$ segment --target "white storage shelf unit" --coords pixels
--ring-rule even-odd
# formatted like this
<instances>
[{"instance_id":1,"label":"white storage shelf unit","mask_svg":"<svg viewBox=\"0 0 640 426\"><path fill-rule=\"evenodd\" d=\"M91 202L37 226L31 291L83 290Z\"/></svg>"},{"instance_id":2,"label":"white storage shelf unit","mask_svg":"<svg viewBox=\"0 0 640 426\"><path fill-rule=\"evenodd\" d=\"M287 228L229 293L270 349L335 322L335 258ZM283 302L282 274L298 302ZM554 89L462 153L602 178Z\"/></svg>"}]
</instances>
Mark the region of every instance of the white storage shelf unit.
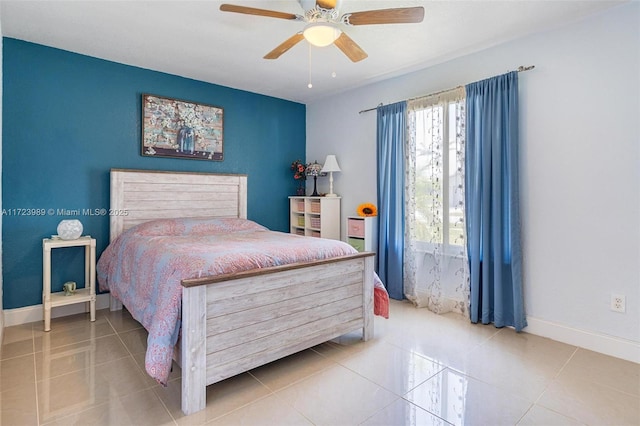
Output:
<instances>
[{"instance_id":1,"label":"white storage shelf unit","mask_svg":"<svg viewBox=\"0 0 640 426\"><path fill-rule=\"evenodd\" d=\"M294 234L340 240L340 197L319 197L293 196L289 197L290 203L290 232Z\"/></svg>"},{"instance_id":2,"label":"white storage shelf unit","mask_svg":"<svg viewBox=\"0 0 640 426\"><path fill-rule=\"evenodd\" d=\"M362 252L377 252L377 217L347 216L347 242L359 251Z\"/></svg>"}]
</instances>

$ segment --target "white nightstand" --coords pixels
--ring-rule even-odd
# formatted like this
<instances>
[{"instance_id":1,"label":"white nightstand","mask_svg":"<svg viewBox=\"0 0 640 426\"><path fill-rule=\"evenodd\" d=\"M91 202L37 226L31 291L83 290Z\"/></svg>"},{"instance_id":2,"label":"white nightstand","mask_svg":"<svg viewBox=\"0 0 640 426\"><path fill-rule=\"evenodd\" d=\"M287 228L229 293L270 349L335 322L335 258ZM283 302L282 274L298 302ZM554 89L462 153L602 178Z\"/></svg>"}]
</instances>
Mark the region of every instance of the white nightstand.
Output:
<instances>
[{"instance_id":1,"label":"white nightstand","mask_svg":"<svg viewBox=\"0 0 640 426\"><path fill-rule=\"evenodd\" d=\"M66 305L84 302L88 303L88 307L91 317L91 321L95 321L95 307L96 297L95 293L96 261L96 240L87 235L74 240L52 239L43 239L42 243L43 249L43 298L44 320L44 331L50 331L51 308ZM84 288L78 288L75 294L66 297L64 292L51 293L51 250L56 248L77 247L85 246L85 282Z\"/></svg>"},{"instance_id":2,"label":"white nightstand","mask_svg":"<svg viewBox=\"0 0 640 426\"><path fill-rule=\"evenodd\" d=\"M361 252L368 251L377 252L377 217L371 216L367 217L355 216L347 216L347 242L359 251Z\"/></svg>"}]
</instances>

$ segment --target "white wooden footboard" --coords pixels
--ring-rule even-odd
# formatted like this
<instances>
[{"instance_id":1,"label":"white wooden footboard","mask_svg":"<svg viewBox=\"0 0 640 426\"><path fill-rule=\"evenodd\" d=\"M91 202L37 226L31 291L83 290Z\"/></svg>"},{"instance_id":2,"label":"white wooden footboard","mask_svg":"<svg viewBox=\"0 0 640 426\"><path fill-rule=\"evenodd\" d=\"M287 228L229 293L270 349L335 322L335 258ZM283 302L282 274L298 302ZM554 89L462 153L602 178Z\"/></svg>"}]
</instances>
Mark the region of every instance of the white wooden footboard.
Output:
<instances>
[{"instance_id":1,"label":"white wooden footboard","mask_svg":"<svg viewBox=\"0 0 640 426\"><path fill-rule=\"evenodd\" d=\"M182 410L186 415L204 409L206 402L206 386L361 328L364 341L373 336L373 253L361 253L341 258L267 268L223 276L183 281L181 354L182 368Z\"/></svg>"},{"instance_id":2,"label":"white wooden footboard","mask_svg":"<svg viewBox=\"0 0 640 426\"><path fill-rule=\"evenodd\" d=\"M206 386L232 376L355 330L363 328L363 340L373 337L373 253L361 253L341 258L267 268L236 274L183 281L181 346L179 352L182 371L182 409L187 415L205 408ZM125 230L137 224L160 218L197 217L228 217L247 218L247 175L228 175L201 173L112 169L111 174L111 210L119 213L110 216L110 238L112 242ZM122 304L113 297L111 309L122 309Z\"/></svg>"}]
</instances>

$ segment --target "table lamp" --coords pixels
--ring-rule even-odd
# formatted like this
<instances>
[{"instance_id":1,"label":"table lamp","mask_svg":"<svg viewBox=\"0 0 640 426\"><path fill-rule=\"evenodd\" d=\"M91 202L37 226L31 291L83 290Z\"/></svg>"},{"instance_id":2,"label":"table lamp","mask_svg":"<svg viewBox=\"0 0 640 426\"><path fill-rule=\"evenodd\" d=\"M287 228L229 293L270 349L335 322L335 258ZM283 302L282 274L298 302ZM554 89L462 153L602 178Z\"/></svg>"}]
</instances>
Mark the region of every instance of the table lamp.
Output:
<instances>
[{"instance_id":1,"label":"table lamp","mask_svg":"<svg viewBox=\"0 0 640 426\"><path fill-rule=\"evenodd\" d=\"M316 162L313 163L308 165L306 171L307 175L309 176L313 176L314 180L314 190L311 196L319 196L318 192L317 191L317 178L322 172L322 165L321 165Z\"/></svg>"},{"instance_id":2,"label":"table lamp","mask_svg":"<svg viewBox=\"0 0 640 426\"><path fill-rule=\"evenodd\" d=\"M322 171L324 173L329 173L330 177L330 189L328 194L326 194L326 197L336 197L337 195L333 193L333 172L340 172L341 170L337 162L335 155L327 155Z\"/></svg>"}]
</instances>

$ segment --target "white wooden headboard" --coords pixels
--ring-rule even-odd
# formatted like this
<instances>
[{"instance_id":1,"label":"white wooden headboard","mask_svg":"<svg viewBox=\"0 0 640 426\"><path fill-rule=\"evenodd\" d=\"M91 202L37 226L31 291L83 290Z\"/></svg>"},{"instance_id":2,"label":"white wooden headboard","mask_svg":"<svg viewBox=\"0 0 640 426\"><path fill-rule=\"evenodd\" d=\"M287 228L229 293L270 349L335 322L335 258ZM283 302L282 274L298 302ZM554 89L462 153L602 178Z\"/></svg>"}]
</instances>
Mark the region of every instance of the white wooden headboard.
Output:
<instances>
[{"instance_id":1,"label":"white wooden headboard","mask_svg":"<svg viewBox=\"0 0 640 426\"><path fill-rule=\"evenodd\" d=\"M247 176L235 174L219 174L188 172L154 171L140 170L111 169L110 176L110 242L116 239L123 231L141 223L154 219L188 217L228 217L247 218Z\"/></svg>"}]
</instances>

